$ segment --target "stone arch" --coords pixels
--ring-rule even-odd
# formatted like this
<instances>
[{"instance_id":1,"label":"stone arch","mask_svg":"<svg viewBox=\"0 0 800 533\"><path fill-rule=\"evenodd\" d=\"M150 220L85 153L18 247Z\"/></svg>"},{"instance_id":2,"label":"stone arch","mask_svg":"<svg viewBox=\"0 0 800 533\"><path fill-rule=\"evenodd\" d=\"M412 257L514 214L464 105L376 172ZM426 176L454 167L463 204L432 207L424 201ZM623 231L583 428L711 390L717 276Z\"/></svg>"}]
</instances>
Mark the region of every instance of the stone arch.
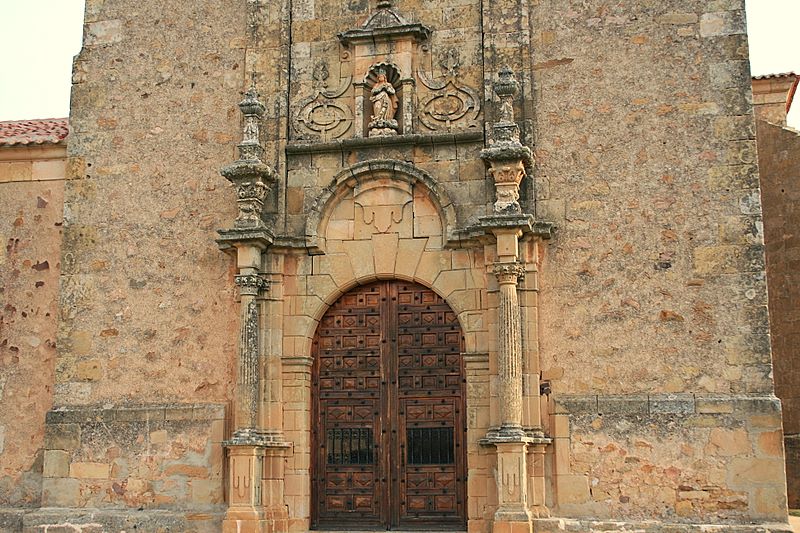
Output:
<instances>
[{"instance_id":1,"label":"stone arch","mask_svg":"<svg viewBox=\"0 0 800 533\"><path fill-rule=\"evenodd\" d=\"M376 281L389 280L407 281L410 283L415 283L433 291L437 294L446 302L459 318L459 323L463 322L460 317L465 312L471 311L473 309L464 309L462 304L458 301L452 302L443 294L441 288L437 289L433 284L428 283L413 276L405 276L401 274L393 276L383 276L375 275L352 280L348 283L340 285L330 292L326 297L322 299L322 303L314 310L311 316L312 321L309 325L308 337L313 337L319 322L328 310L337 300L350 291L362 285L367 285ZM463 324L461 324L461 330L467 331Z\"/></svg>"},{"instance_id":2,"label":"stone arch","mask_svg":"<svg viewBox=\"0 0 800 533\"><path fill-rule=\"evenodd\" d=\"M428 173L409 163L401 161L377 159L358 163L338 173L317 198L309 209L305 230L306 247L312 252L326 253L325 232L332 211L341 200L357 186L366 184L371 181L386 178L408 186L421 185L426 189L428 197L435 207L441 221L445 241L455 240L456 216L455 210L447 192L440 183Z\"/></svg>"}]
</instances>

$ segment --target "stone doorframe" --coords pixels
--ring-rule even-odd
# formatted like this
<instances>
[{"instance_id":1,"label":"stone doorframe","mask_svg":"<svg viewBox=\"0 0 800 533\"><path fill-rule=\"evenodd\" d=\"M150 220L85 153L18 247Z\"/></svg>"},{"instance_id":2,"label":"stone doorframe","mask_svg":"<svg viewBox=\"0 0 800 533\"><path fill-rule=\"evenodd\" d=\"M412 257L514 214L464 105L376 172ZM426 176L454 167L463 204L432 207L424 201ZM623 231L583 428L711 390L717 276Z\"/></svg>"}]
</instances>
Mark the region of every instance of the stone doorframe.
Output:
<instances>
[{"instance_id":1,"label":"stone doorframe","mask_svg":"<svg viewBox=\"0 0 800 533\"><path fill-rule=\"evenodd\" d=\"M308 531L311 505L310 452L312 339L322 316L340 296L355 286L386 278L416 282L438 293L457 314L465 339L467 427L467 514L470 527L481 529L507 522L529 529L531 515L538 515L544 504L543 440L541 430L537 317L539 239L517 228L498 227L463 248L454 248L455 212L445 192L433 177L405 162L384 160L361 162L337 174L310 209L304 249L274 246L267 230L241 232L246 238L232 244L237 253L243 313L240 356L258 345L258 408L250 414L258 426L248 433L238 419L243 398L237 398L237 431L228 443L230 506L225 531L268 530ZM507 402L512 401L518 422L511 435L507 427ZM500 351L516 353L519 363L499 367ZM521 320L510 328L505 326L517 309ZM246 324L259 323L255 339ZM251 374L239 372L240 381L253 378ZM256 390L240 383L239 392ZM252 442L238 437L256 436Z\"/></svg>"}]
</instances>

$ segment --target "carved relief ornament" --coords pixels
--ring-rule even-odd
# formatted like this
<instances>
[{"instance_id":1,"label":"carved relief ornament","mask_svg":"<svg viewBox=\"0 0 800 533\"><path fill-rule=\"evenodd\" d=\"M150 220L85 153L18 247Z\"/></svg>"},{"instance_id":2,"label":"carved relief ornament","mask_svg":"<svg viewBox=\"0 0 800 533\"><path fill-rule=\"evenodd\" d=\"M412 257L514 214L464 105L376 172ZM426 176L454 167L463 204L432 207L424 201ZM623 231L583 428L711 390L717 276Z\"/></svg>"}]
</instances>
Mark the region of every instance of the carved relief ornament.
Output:
<instances>
[{"instance_id":1,"label":"carved relief ornament","mask_svg":"<svg viewBox=\"0 0 800 533\"><path fill-rule=\"evenodd\" d=\"M455 131L475 128L479 125L477 120L481 110L480 99L475 90L459 82L458 76L461 63L457 49L448 49L442 55L439 62L441 68L444 73L443 79L437 80L431 79L421 69L416 73L422 85L432 92L420 100L419 117L420 122L428 129L434 131Z\"/></svg>"},{"instance_id":2,"label":"carved relief ornament","mask_svg":"<svg viewBox=\"0 0 800 533\"><path fill-rule=\"evenodd\" d=\"M234 281L239 288L241 295L248 295L257 296L260 291L264 290L268 287L269 283L264 277L258 274L241 274L235 276Z\"/></svg>"},{"instance_id":3,"label":"carved relief ornament","mask_svg":"<svg viewBox=\"0 0 800 533\"><path fill-rule=\"evenodd\" d=\"M352 84L352 75L343 80L339 87L332 90L328 88L329 69L327 61L320 61L314 69L313 76L315 83L319 88L315 94L301 103L292 123L299 139L313 139L326 141L342 137L351 129L353 122L353 114L345 96Z\"/></svg>"}]
</instances>

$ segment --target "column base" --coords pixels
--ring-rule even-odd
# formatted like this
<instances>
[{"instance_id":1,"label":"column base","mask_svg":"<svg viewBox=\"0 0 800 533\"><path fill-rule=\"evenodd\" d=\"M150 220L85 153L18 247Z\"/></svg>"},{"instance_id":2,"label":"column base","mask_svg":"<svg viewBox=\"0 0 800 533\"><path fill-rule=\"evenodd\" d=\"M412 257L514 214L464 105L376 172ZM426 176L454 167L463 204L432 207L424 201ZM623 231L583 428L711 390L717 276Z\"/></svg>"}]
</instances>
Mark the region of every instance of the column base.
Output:
<instances>
[{"instance_id":1,"label":"column base","mask_svg":"<svg viewBox=\"0 0 800 533\"><path fill-rule=\"evenodd\" d=\"M229 508L222 523L222 533L284 533L288 532L288 513L284 510L275 510L275 511L253 508L236 507L238 508Z\"/></svg>"},{"instance_id":2,"label":"column base","mask_svg":"<svg viewBox=\"0 0 800 533\"><path fill-rule=\"evenodd\" d=\"M284 503L283 484L283 453L286 443L270 443L261 430L245 429L236 432L231 440L225 442L228 456L228 486L229 506L222 524L222 533L284 533L288 531L288 511Z\"/></svg>"},{"instance_id":3,"label":"column base","mask_svg":"<svg viewBox=\"0 0 800 533\"><path fill-rule=\"evenodd\" d=\"M492 533L533 533L533 528L531 520L524 521L516 520L501 520L495 519L492 526Z\"/></svg>"}]
</instances>

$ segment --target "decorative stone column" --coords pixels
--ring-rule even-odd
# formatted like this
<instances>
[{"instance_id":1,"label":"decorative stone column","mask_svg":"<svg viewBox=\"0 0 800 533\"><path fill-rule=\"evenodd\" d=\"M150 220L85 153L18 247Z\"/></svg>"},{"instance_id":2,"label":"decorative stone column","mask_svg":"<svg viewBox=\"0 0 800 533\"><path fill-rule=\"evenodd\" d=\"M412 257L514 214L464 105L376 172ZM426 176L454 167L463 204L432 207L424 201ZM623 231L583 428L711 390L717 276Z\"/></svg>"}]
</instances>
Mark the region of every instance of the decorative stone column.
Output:
<instances>
[{"instance_id":1,"label":"decorative stone column","mask_svg":"<svg viewBox=\"0 0 800 533\"><path fill-rule=\"evenodd\" d=\"M254 88L250 87L239 106L243 115L243 141L238 145L239 159L221 170L222 175L235 185L237 196L238 213L232 229L219 231L221 249L235 253L237 272L234 281L238 288L240 305L240 330L238 348L235 408L233 415L234 432L231 439L224 442L228 460L228 484L229 506L223 524L224 533L275 532L287 531L288 515L283 498L282 454L288 444L283 441L280 428L263 428L261 414L263 381L268 379L269 368L264 362L262 346L264 294L270 287L263 270L263 254L273 241L273 235L263 218L264 203L276 178L273 169L263 161L264 151L260 137L260 124L265 109Z\"/></svg>"},{"instance_id":2,"label":"decorative stone column","mask_svg":"<svg viewBox=\"0 0 800 533\"><path fill-rule=\"evenodd\" d=\"M499 434L505 437L523 437L525 434L522 428L522 342L520 331L520 308L517 296L517 285L519 278L524 277L524 265L515 262L511 263L495 263L494 273L498 280L499 288L498 319L498 383L500 407L500 425Z\"/></svg>"},{"instance_id":3,"label":"decorative stone column","mask_svg":"<svg viewBox=\"0 0 800 533\"><path fill-rule=\"evenodd\" d=\"M512 98L519 87L511 70L503 68L493 86L498 97L497 120L492 126L489 146L480 153L495 183L496 200L493 207L493 214L479 219L484 231L495 237L497 261L491 266L498 282L498 308L497 385L499 408L499 423L491 428L481 443L495 447L497 452L497 468L496 472L498 503L493 522L493 533L531 533L532 525L529 497L533 497L533 506L537 515L543 514L544 496L543 459L544 446L549 442L541 433L529 434L523 424L523 343L518 292L518 282L525 277L526 265L520 261L519 240L523 235L538 235L533 215L524 213L519 202L521 181L533 165L532 150L521 144L519 126L515 123Z\"/></svg>"},{"instance_id":4,"label":"decorative stone column","mask_svg":"<svg viewBox=\"0 0 800 533\"><path fill-rule=\"evenodd\" d=\"M235 278L235 284L239 287L240 299L240 314L241 320L237 380L237 390L234 440L251 441L259 439L257 426L259 398L260 334L261 322L260 303L255 300L261 291L267 288L267 281L260 275L254 272L252 267L243 267ZM256 252L260 256L260 250L246 250L244 254Z\"/></svg>"}]
</instances>

